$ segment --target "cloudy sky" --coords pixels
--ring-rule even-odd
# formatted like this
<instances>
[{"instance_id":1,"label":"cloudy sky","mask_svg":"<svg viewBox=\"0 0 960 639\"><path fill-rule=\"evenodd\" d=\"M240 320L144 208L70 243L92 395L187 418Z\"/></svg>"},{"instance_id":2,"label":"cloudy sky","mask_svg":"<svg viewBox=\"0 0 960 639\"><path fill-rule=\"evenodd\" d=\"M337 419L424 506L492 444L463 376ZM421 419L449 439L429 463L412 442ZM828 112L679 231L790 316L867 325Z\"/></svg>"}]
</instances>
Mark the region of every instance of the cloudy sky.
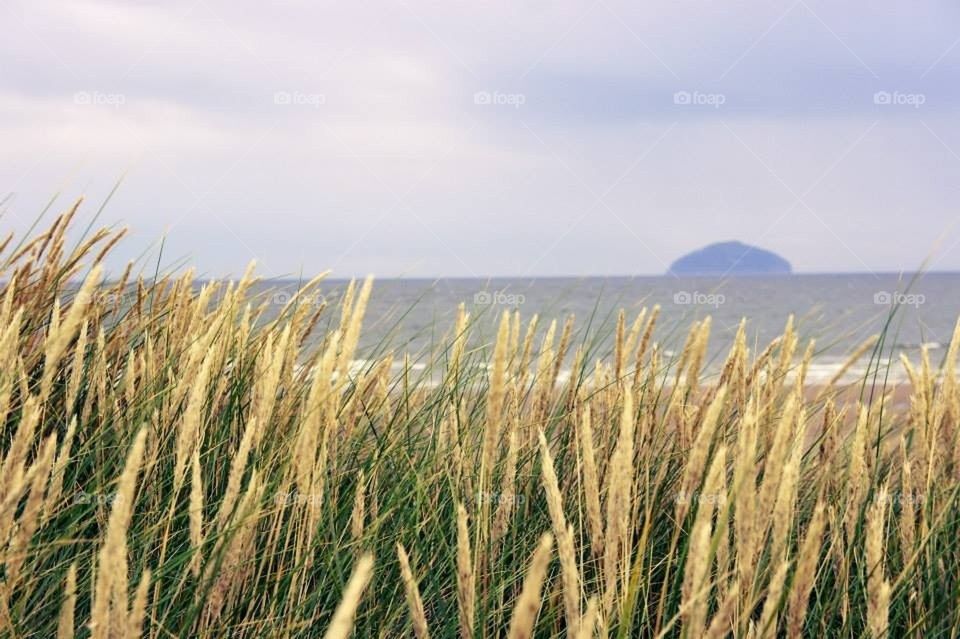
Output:
<instances>
[{"instance_id":1,"label":"cloudy sky","mask_svg":"<svg viewBox=\"0 0 960 639\"><path fill-rule=\"evenodd\" d=\"M672 258L712 241L736 239L778 251L801 272L914 270L929 255L934 269L960 271L960 5L952 1L725 0L465 1L376 0L351 2L220 0L5 0L0 6L0 196L8 194L0 225L24 229L57 192L59 208L83 194L89 219L120 177L123 183L100 219L132 230L114 265L152 250L165 237L164 258L188 260L209 276L236 273L253 257L268 277L331 269L338 275L433 276L648 274L663 272Z\"/></svg>"}]
</instances>

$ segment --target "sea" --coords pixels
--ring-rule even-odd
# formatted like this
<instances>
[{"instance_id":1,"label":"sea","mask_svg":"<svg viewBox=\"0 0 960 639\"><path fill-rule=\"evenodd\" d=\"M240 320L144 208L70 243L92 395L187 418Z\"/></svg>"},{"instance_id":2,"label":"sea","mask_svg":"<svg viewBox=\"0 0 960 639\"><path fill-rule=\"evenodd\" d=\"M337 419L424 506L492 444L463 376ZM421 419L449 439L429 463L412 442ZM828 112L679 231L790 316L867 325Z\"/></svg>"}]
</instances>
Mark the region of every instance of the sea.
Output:
<instances>
[{"instance_id":1,"label":"sea","mask_svg":"<svg viewBox=\"0 0 960 639\"><path fill-rule=\"evenodd\" d=\"M541 335L554 318L561 324L571 314L575 319L574 345L589 345L591 357L604 357L612 350L618 311L625 310L628 326L642 309L660 305L660 319L654 336L667 358L680 351L689 326L710 316L712 324L708 373L715 372L731 345L741 319L745 319L750 350L757 354L782 331L790 315L801 340L800 353L810 339L815 340L815 356L807 379L812 385L830 380L860 343L881 331L885 336L879 353L869 353L849 369L841 381L853 382L882 362L881 376L894 383L905 378L899 354L919 363L923 347L936 367L943 359L960 312L960 273L898 274L804 274L723 278L661 276L607 277L376 279L367 310L358 358L358 367L388 351L409 355L415 369L433 369L431 357L449 343L458 304L463 303L471 314L471 348L488 348L493 341L501 314L518 310L524 323L536 314ZM307 303L325 303L331 312L326 313L320 328L333 326L339 318L338 305L348 281L327 280ZM265 296L271 307L280 308L300 286L296 281L260 281L256 294Z\"/></svg>"}]
</instances>

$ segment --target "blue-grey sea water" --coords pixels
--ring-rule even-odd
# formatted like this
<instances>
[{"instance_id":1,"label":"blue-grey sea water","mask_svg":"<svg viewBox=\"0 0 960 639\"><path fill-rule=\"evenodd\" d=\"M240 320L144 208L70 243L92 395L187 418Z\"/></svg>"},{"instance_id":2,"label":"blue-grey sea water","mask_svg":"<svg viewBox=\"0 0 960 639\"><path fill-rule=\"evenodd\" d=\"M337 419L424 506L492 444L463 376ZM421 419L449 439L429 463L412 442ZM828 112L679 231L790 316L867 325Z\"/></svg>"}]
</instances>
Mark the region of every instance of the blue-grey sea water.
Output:
<instances>
[{"instance_id":1,"label":"blue-grey sea water","mask_svg":"<svg viewBox=\"0 0 960 639\"><path fill-rule=\"evenodd\" d=\"M538 313L541 333L554 317L560 322L573 313L576 319L575 345L589 340L597 357L610 350L618 308L626 309L628 325L643 307L661 306L661 316L655 337L667 354L682 348L683 337L692 322L712 317L711 350L717 360L728 350L741 318L746 318L748 339L755 353L781 332L791 313L802 340L800 351L810 337L816 340L816 356L809 375L812 382L827 380L856 345L887 327L883 358L897 360L901 351L915 362L925 344L935 365L946 351L960 310L960 273L930 273L921 275L867 274L760 276L731 278L631 277L540 278L532 279L376 279L367 312L359 357L374 356L387 347L411 354L414 361L422 361L426 352L448 342L459 302L471 312L473 343L480 346L491 341L503 310L519 310L524 321ZM319 289L331 312L327 314L331 323L338 317L337 306L347 281L329 279ZM290 281L260 283L258 290L281 305L298 284ZM849 373L860 376L866 361ZM891 369L897 378L902 371L897 363Z\"/></svg>"}]
</instances>

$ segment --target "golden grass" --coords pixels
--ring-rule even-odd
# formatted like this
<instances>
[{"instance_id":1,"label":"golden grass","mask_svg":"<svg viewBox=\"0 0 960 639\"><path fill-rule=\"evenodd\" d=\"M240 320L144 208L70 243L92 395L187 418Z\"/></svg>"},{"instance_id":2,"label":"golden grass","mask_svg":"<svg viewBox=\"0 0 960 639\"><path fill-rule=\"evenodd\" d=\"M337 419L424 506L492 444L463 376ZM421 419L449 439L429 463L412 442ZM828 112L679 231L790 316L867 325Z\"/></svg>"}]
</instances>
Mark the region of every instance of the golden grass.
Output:
<instances>
[{"instance_id":1,"label":"golden grass","mask_svg":"<svg viewBox=\"0 0 960 639\"><path fill-rule=\"evenodd\" d=\"M897 409L882 381L884 362L855 388L803 386L814 348L789 318L780 337L752 353L743 322L716 374L706 374L711 319L694 324L675 359L658 340L659 307L613 318L606 350L568 318L561 324L504 312L489 344L476 328L482 317L459 306L447 338L425 355L359 348L372 282L350 285L335 308L304 303L324 282L315 278L277 314L256 290L252 268L237 283L195 282L192 273L148 279L127 268L118 280L105 282L101 260L121 235L102 230L69 249L66 237L76 206L33 240L3 242L0 258L0 636L19 637L388 637L599 637L956 636L960 631L960 386L956 378L960 323L942 363L900 361L910 380L908 410ZM882 335L854 349L852 360L883 346ZM413 366L416 357L430 365L421 379ZM569 380L559 373L573 361Z\"/></svg>"}]
</instances>

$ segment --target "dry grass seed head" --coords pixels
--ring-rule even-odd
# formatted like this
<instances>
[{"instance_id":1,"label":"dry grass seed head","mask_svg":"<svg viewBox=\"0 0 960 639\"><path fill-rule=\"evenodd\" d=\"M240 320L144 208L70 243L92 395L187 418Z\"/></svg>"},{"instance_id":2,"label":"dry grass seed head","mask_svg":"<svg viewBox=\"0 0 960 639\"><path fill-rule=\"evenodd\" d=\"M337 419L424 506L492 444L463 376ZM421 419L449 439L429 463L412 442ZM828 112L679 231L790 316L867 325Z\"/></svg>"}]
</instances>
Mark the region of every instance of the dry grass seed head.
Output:
<instances>
[{"instance_id":1,"label":"dry grass seed head","mask_svg":"<svg viewBox=\"0 0 960 639\"><path fill-rule=\"evenodd\" d=\"M373 555L368 553L359 559L329 626L323 639L346 639L352 631L356 614L362 595L372 576L374 563Z\"/></svg>"},{"instance_id":2,"label":"dry grass seed head","mask_svg":"<svg viewBox=\"0 0 960 639\"><path fill-rule=\"evenodd\" d=\"M466 511L462 504L457 504L457 588L461 635L465 639L473 636L475 613L475 578Z\"/></svg>"},{"instance_id":3,"label":"dry grass seed head","mask_svg":"<svg viewBox=\"0 0 960 639\"><path fill-rule=\"evenodd\" d=\"M529 639L532 635L533 630L539 611L542 599L541 595L543 584L551 558L553 542L552 534L547 533L542 536L537 548L529 564L521 592L515 604L508 633L508 639Z\"/></svg>"},{"instance_id":4,"label":"dry grass seed head","mask_svg":"<svg viewBox=\"0 0 960 639\"><path fill-rule=\"evenodd\" d=\"M429 639L429 634L425 611L417 583L410 566L409 558L402 544L397 543L397 552L401 570L401 575L403 580L414 633L417 639Z\"/></svg>"}]
</instances>

